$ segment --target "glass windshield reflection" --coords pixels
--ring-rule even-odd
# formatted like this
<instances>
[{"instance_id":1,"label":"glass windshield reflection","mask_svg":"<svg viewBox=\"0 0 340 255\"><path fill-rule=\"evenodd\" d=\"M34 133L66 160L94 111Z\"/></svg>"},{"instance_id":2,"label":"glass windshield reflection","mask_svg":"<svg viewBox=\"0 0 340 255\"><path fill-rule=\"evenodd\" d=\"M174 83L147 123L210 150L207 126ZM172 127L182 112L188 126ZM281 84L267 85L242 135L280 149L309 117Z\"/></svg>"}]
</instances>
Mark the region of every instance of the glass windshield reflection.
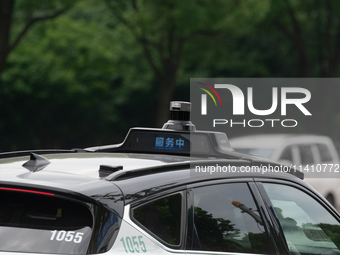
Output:
<instances>
[{"instance_id":1,"label":"glass windshield reflection","mask_svg":"<svg viewBox=\"0 0 340 255\"><path fill-rule=\"evenodd\" d=\"M299 254L340 254L339 248L340 244L340 224L324 207L311 197L302 191L290 186L284 185L264 183L264 186L273 205L287 242L290 251Z\"/></svg>"}]
</instances>

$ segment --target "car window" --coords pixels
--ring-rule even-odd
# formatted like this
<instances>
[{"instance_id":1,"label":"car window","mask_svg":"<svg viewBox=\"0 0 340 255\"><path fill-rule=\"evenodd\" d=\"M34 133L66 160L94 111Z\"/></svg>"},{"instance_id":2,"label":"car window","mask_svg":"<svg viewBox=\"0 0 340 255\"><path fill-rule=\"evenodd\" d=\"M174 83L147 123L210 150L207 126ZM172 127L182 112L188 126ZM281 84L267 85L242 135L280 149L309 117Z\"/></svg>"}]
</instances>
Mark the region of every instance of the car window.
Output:
<instances>
[{"instance_id":1,"label":"car window","mask_svg":"<svg viewBox=\"0 0 340 255\"><path fill-rule=\"evenodd\" d=\"M312 149L310 145L299 145L298 147L300 151L301 164L304 165L310 164L314 164L313 153L312 154Z\"/></svg>"},{"instance_id":2,"label":"car window","mask_svg":"<svg viewBox=\"0 0 340 255\"><path fill-rule=\"evenodd\" d=\"M85 254L91 237L92 231L93 219L91 211L87 207L82 204L78 203L58 197L54 194L45 192L34 192L29 190L0 187L0 246L2 251L42 253L82 254Z\"/></svg>"},{"instance_id":3,"label":"car window","mask_svg":"<svg viewBox=\"0 0 340 255\"><path fill-rule=\"evenodd\" d=\"M340 254L340 224L326 209L313 198L299 189L286 185L263 183L265 189L273 205L287 242L290 251L299 254Z\"/></svg>"},{"instance_id":4,"label":"car window","mask_svg":"<svg viewBox=\"0 0 340 255\"><path fill-rule=\"evenodd\" d=\"M322 162L328 162L332 161L332 157L327 145L323 144L317 144L317 146L320 156Z\"/></svg>"},{"instance_id":5,"label":"car window","mask_svg":"<svg viewBox=\"0 0 340 255\"><path fill-rule=\"evenodd\" d=\"M266 231L256 205L246 183L233 183L229 184L215 185L197 188L193 189L194 219L194 228L196 238L188 238L192 240L197 239L196 244L189 248L198 250L232 252L255 253L269 253L269 246Z\"/></svg>"},{"instance_id":6,"label":"car window","mask_svg":"<svg viewBox=\"0 0 340 255\"><path fill-rule=\"evenodd\" d=\"M181 231L182 205L182 195L178 193L173 195L161 198L133 209L133 219L136 221L159 238L169 244L176 245L180 244Z\"/></svg>"},{"instance_id":7,"label":"car window","mask_svg":"<svg viewBox=\"0 0 340 255\"><path fill-rule=\"evenodd\" d=\"M292 148L293 147L289 146L285 148L281 155L279 160L286 160L292 162L293 162L292 153Z\"/></svg>"}]
</instances>

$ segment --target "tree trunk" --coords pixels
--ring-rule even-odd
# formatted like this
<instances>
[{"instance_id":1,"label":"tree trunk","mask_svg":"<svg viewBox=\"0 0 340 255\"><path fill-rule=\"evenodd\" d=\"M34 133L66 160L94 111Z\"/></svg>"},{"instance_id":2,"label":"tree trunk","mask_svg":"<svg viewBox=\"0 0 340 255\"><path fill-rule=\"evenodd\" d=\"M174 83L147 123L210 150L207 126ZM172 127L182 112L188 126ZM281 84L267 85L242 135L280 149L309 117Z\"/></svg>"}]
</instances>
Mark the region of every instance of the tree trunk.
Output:
<instances>
[{"instance_id":1,"label":"tree trunk","mask_svg":"<svg viewBox=\"0 0 340 255\"><path fill-rule=\"evenodd\" d=\"M165 122L166 123L169 119L170 115L170 102L172 99L173 94L175 89L176 81L176 77L175 77L170 74L169 75L165 75L160 81L159 89L159 93L157 105L156 115L156 119L155 121L156 127L161 128Z\"/></svg>"},{"instance_id":2,"label":"tree trunk","mask_svg":"<svg viewBox=\"0 0 340 255\"><path fill-rule=\"evenodd\" d=\"M15 0L0 0L0 78L4 67L6 59L8 55L9 51L9 40L11 24L13 9L14 4Z\"/></svg>"}]
</instances>

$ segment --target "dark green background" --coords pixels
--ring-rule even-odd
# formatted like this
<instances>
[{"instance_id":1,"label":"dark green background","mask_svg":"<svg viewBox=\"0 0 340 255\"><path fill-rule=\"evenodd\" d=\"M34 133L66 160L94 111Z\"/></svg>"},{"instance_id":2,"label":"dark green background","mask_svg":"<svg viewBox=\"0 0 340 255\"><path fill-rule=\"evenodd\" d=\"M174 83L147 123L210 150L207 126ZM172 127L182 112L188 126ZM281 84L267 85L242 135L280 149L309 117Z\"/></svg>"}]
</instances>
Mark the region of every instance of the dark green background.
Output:
<instances>
[{"instance_id":1,"label":"dark green background","mask_svg":"<svg viewBox=\"0 0 340 255\"><path fill-rule=\"evenodd\" d=\"M169 100L190 100L190 78L212 77L257 78L309 77L314 78L338 77L340 60L340 1L314 0L299 1L287 0L201 0L191 1L169 0L108 0L104 1L86 0L71 1L61 0L0 0L0 132L1 136L0 151L46 148L69 148L121 142L130 126L160 127L168 118ZM311 94L318 102L315 111L323 112L325 130L315 130L330 136L335 140L340 140L338 98L340 85L331 85ZM301 127L298 132L309 132L311 129Z\"/></svg>"}]
</instances>

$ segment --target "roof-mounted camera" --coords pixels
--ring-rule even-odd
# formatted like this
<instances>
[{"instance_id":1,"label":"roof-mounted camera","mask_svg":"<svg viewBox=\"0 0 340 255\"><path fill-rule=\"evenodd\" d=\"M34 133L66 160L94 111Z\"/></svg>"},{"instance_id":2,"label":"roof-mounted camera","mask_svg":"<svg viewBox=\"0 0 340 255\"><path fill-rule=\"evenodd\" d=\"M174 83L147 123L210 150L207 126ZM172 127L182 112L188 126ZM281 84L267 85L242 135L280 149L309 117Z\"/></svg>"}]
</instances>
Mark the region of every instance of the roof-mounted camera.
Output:
<instances>
[{"instance_id":1,"label":"roof-mounted camera","mask_svg":"<svg viewBox=\"0 0 340 255\"><path fill-rule=\"evenodd\" d=\"M191 102L173 101L171 102L170 103L170 118L167 123L163 124L163 129L169 129L183 131L195 131L196 129L195 125L190 121Z\"/></svg>"},{"instance_id":2,"label":"roof-mounted camera","mask_svg":"<svg viewBox=\"0 0 340 255\"><path fill-rule=\"evenodd\" d=\"M154 128L131 128L128 133L124 141L120 144L116 144L96 147L86 148L87 151L98 152L115 152L136 153L159 154L200 157L210 157L224 159L245 159L251 161L251 164L260 165L260 164L279 165L279 164L269 160L259 159L255 156L247 155L237 152L232 149L225 133L220 132L204 131L196 130L195 126L190 120L191 102L173 101L170 104L170 112L171 114L169 122L165 123L162 129ZM293 174L303 179L303 173L294 170ZM107 169L103 167L105 171L116 171L117 166L109 167L113 169Z\"/></svg>"}]
</instances>

